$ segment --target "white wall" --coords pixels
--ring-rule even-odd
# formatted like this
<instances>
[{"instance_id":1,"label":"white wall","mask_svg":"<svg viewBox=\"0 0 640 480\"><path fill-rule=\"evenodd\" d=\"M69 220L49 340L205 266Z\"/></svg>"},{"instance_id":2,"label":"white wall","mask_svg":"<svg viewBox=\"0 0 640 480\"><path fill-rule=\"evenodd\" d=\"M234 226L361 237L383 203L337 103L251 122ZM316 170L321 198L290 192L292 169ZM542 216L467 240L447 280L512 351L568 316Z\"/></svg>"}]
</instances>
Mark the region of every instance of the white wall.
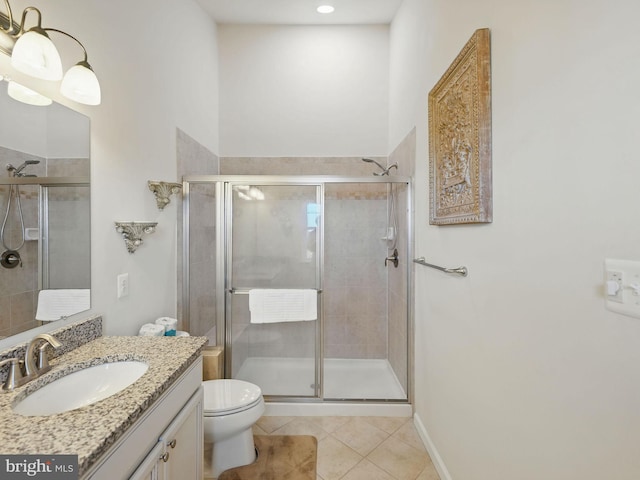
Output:
<instances>
[{"instance_id":1,"label":"white wall","mask_svg":"<svg viewBox=\"0 0 640 480\"><path fill-rule=\"evenodd\" d=\"M26 105L10 98L6 92L6 84L0 82L0 109L3 113L0 123L0 145L6 148L45 158L87 158L90 154L90 122L87 117L62 105L55 103L46 107Z\"/></svg>"},{"instance_id":2,"label":"white wall","mask_svg":"<svg viewBox=\"0 0 640 480\"><path fill-rule=\"evenodd\" d=\"M147 180L177 181L176 162L176 126L214 152L218 150L218 107L216 26L194 1L146 0L135 1L59 0L53 3L39 2L44 25L62 29L81 39L89 54L89 60L100 80L102 89L102 105L95 107L73 106L91 118L92 242L92 312L103 314L106 334L135 334L141 324L162 315L175 316L176 310L176 201L160 213L147 186ZM157 232L149 236L135 254L128 254L123 240L113 227L116 220L159 221ZM62 45L63 64L81 60L79 47L54 38L55 43ZM125 272L130 274L130 296L119 300L116 296L116 275ZM53 86L23 78L24 83L70 105L56 93ZM18 15L28 2L21 0L11 2ZM18 73L11 72L16 79L22 78Z\"/></svg>"},{"instance_id":3,"label":"white wall","mask_svg":"<svg viewBox=\"0 0 640 480\"><path fill-rule=\"evenodd\" d=\"M219 29L220 67L220 138L221 156L322 156L387 155L388 87L388 26L292 26L220 25Z\"/></svg>"},{"instance_id":4,"label":"white wall","mask_svg":"<svg viewBox=\"0 0 640 480\"><path fill-rule=\"evenodd\" d=\"M444 477L459 480L509 479L526 480L640 479L640 320L605 311L602 286L604 257L639 259L638 179L640 174L637 143L640 73L640 32L637 27L640 3L629 0L552 1L526 0L406 0L391 28L390 147L394 147L413 126L417 125L416 206L416 253L434 263L469 267L469 278L452 278L434 270L416 267L416 411L418 423L432 442ZM494 223L487 225L437 227L428 225L428 158L427 95L475 29L485 27L492 29Z\"/></svg>"},{"instance_id":5,"label":"white wall","mask_svg":"<svg viewBox=\"0 0 640 480\"><path fill-rule=\"evenodd\" d=\"M91 122L87 117L82 115L59 104L55 103L47 109L47 128L46 135L47 147L46 158L90 158L91 131Z\"/></svg>"},{"instance_id":6,"label":"white wall","mask_svg":"<svg viewBox=\"0 0 640 480\"><path fill-rule=\"evenodd\" d=\"M6 148L39 156L46 157L46 137L47 115L45 109L25 105L14 100L7 93L7 82L0 82L0 112L4 112L0 117L0 145ZM0 73L5 71L9 64L8 59L0 54ZM6 176L5 165L0 165L2 176Z\"/></svg>"}]
</instances>

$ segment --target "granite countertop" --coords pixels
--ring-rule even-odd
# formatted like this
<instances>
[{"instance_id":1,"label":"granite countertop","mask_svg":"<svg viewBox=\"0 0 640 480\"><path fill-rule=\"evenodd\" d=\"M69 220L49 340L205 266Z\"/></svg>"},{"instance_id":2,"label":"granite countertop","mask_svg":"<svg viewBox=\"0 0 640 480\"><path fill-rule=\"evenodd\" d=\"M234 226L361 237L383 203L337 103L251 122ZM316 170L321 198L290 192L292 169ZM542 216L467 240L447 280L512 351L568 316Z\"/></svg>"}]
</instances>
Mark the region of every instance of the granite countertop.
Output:
<instances>
[{"instance_id":1,"label":"granite countertop","mask_svg":"<svg viewBox=\"0 0 640 480\"><path fill-rule=\"evenodd\" d=\"M197 358L207 342L207 337L100 337L51 361L52 370L41 377L9 393L0 393L0 442L2 454L77 454L79 471L81 477L172 384ZM146 373L137 381L117 394L95 403L75 410L48 416L23 416L13 413L11 405L51 381L77 370L111 361L123 361L127 360L145 361L149 367Z\"/></svg>"}]
</instances>

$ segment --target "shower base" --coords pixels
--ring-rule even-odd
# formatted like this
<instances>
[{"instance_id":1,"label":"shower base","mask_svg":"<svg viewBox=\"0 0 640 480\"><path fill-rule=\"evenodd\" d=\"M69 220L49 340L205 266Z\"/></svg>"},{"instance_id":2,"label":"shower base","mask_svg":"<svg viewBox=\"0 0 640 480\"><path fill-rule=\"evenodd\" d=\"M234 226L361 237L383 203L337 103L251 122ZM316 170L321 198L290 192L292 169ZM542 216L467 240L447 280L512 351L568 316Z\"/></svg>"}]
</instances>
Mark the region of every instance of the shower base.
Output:
<instances>
[{"instance_id":1,"label":"shower base","mask_svg":"<svg viewBox=\"0 0 640 480\"><path fill-rule=\"evenodd\" d=\"M370 415L411 416L411 406L407 403L393 403L387 401L406 402L407 396L387 360L381 359L324 359L324 400L312 403L276 402L267 401L267 415ZM265 396L312 397L314 393L313 385L315 376L313 359L304 358L256 357L249 357L243 363L234 378L244 380L259 385Z\"/></svg>"}]
</instances>

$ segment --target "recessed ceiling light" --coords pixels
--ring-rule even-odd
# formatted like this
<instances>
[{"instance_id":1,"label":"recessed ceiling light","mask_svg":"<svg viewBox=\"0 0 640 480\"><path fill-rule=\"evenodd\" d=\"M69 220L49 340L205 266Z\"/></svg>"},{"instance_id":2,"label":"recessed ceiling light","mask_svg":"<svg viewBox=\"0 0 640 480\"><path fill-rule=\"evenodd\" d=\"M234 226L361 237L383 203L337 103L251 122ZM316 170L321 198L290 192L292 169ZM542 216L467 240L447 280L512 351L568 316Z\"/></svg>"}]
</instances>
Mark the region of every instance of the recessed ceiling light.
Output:
<instances>
[{"instance_id":1,"label":"recessed ceiling light","mask_svg":"<svg viewBox=\"0 0 640 480\"><path fill-rule=\"evenodd\" d=\"M329 5L322 5L317 7L317 12L325 14L334 12L335 8L333 6Z\"/></svg>"}]
</instances>

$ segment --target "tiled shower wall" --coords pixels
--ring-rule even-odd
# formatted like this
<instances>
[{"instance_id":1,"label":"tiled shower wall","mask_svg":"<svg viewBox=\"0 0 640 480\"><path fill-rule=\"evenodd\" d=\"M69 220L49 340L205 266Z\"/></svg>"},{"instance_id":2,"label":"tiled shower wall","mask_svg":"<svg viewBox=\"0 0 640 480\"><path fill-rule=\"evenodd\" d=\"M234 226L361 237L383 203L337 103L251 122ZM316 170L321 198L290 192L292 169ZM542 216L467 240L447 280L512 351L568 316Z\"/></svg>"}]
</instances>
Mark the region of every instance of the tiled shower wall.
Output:
<instances>
[{"instance_id":1,"label":"tiled shower wall","mask_svg":"<svg viewBox=\"0 0 640 480\"><path fill-rule=\"evenodd\" d=\"M379 184L326 185L325 208L325 259L324 296L325 320L324 353L326 358L357 358L364 359L387 358L387 269L393 266L385 267L384 261L387 251L383 238L387 224L387 186Z\"/></svg>"},{"instance_id":2,"label":"tiled shower wall","mask_svg":"<svg viewBox=\"0 0 640 480\"><path fill-rule=\"evenodd\" d=\"M22 261L22 265L11 269L0 267L0 337L12 335L37 326L35 318L38 288L38 241L26 241L19 251ZM25 227L38 227L38 191L36 186L20 186L20 193L21 203ZM19 217L16 213L15 196L5 230L3 252L8 249L15 249L19 246L21 239ZM3 184L0 188L0 222L4 219L10 187Z\"/></svg>"},{"instance_id":3,"label":"tiled shower wall","mask_svg":"<svg viewBox=\"0 0 640 480\"><path fill-rule=\"evenodd\" d=\"M23 265L12 269L0 268L0 337L12 335L37 326L35 318L38 293L38 241L26 241L19 251ZM10 163L17 167L27 160L39 160L40 164L28 166L23 172L40 176L89 176L89 159L67 159L61 158L47 159L2 147L0 147L0 168ZM25 228L39 228L38 221L39 197L37 185L20 186L20 200L24 220ZM20 221L14 197L5 228L3 251L8 248L15 249L21 243ZM9 186L3 184L0 188L0 223L4 218L7 207ZM89 231L85 229L81 231L67 231L77 240L87 235L87 253ZM86 285L74 285L74 288L89 288L89 278L80 271L77 277L86 279ZM88 191L80 196L88 211ZM66 267L70 270L72 265L89 265L88 257L86 262L73 262ZM51 225L59 224L55 218L50 218ZM75 225L71 224L66 227L73 229ZM55 193L58 197L63 194ZM1 174L7 174L4 170Z\"/></svg>"}]
</instances>

